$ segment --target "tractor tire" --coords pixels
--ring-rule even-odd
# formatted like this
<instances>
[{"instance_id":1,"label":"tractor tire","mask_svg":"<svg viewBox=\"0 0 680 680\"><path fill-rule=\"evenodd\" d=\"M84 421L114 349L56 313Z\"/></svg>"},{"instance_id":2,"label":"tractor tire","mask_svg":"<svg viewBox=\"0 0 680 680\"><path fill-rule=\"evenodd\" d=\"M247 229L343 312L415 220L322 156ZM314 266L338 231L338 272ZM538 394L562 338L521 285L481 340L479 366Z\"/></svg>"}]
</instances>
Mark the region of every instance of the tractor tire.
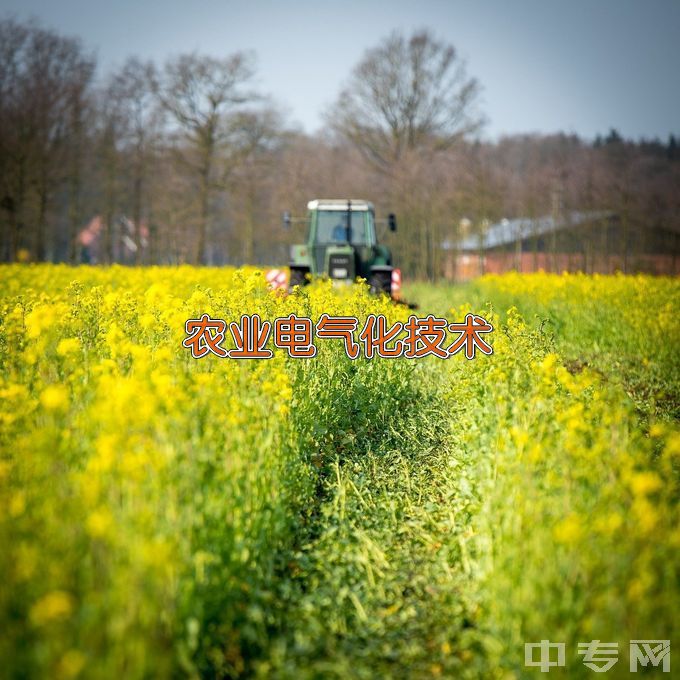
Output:
<instances>
[{"instance_id":1,"label":"tractor tire","mask_svg":"<svg viewBox=\"0 0 680 680\"><path fill-rule=\"evenodd\" d=\"M391 271L375 271L370 273L368 282L371 294L391 296Z\"/></svg>"},{"instance_id":2,"label":"tractor tire","mask_svg":"<svg viewBox=\"0 0 680 680\"><path fill-rule=\"evenodd\" d=\"M290 267L290 273L289 288L292 292L293 286L306 286L309 282L307 278L308 270L305 268L294 267Z\"/></svg>"}]
</instances>

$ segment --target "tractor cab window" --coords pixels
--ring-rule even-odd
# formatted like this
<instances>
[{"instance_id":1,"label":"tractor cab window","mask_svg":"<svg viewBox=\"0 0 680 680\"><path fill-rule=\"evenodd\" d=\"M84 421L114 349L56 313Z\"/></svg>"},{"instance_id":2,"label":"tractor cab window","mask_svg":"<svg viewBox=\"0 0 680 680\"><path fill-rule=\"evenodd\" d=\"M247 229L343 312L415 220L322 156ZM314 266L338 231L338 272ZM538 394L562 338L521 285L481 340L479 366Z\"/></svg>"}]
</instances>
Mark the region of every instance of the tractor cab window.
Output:
<instances>
[{"instance_id":1,"label":"tractor cab window","mask_svg":"<svg viewBox=\"0 0 680 680\"><path fill-rule=\"evenodd\" d=\"M317 216L317 225L316 242L320 244L328 244L345 243L347 239L347 212L335 210L319 210ZM371 245L374 241L372 214L363 211L351 211L351 226L350 243L354 245Z\"/></svg>"}]
</instances>

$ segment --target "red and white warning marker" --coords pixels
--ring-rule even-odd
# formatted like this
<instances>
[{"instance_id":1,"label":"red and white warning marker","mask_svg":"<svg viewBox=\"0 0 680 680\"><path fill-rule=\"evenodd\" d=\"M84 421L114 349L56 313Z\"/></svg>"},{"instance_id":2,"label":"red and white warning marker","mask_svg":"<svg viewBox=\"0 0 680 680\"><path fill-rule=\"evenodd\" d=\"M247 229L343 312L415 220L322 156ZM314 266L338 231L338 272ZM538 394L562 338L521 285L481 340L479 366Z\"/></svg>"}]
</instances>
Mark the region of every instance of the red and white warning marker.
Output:
<instances>
[{"instance_id":1,"label":"red and white warning marker","mask_svg":"<svg viewBox=\"0 0 680 680\"><path fill-rule=\"evenodd\" d=\"M266 272L265 277L269 288L273 290L283 289L287 288L288 282L288 276L286 270L272 269Z\"/></svg>"},{"instance_id":2,"label":"red and white warning marker","mask_svg":"<svg viewBox=\"0 0 680 680\"><path fill-rule=\"evenodd\" d=\"M266 271L265 276L268 287L272 290L286 289L288 285L288 275L285 270L275 269ZM395 299L399 299L401 294L401 286L402 278L400 269L394 268L391 274L391 296Z\"/></svg>"},{"instance_id":3,"label":"red and white warning marker","mask_svg":"<svg viewBox=\"0 0 680 680\"><path fill-rule=\"evenodd\" d=\"M399 299L401 292L401 270L397 268L392 270L391 277L391 294L394 299Z\"/></svg>"}]
</instances>

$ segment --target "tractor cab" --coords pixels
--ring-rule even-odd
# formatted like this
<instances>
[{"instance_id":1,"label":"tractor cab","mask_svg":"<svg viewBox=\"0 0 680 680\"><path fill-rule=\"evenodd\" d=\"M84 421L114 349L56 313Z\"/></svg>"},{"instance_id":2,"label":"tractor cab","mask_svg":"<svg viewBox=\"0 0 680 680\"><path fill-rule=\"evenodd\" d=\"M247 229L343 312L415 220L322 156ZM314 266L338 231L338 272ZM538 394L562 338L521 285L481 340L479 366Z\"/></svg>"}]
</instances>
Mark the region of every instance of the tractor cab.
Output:
<instances>
[{"instance_id":1,"label":"tractor cab","mask_svg":"<svg viewBox=\"0 0 680 680\"><path fill-rule=\"evenodd\" d=\"M366 279L374 291L390 293L392 268L391 254L388 248L377 243L375 212L372 203L362 200L315 199L308 203L307 230L307 243L291 246L290 286L303 285L308 282L311 276L326 275L336 282L353 283L358 276ZM389 227L393 232L396 228L396 219L390 214Z\"/></svg>"}]
</instances>

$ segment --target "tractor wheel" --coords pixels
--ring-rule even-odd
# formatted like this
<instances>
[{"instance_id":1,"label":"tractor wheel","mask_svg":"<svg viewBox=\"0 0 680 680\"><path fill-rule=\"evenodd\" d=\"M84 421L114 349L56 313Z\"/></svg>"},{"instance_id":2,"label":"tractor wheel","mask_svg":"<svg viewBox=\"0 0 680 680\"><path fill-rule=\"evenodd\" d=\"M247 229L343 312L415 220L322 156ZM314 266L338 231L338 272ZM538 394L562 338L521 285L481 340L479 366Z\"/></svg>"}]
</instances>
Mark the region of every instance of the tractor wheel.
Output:
<instances>
[{"instance_id":1,"label":"tractor wheel","mask_svg":"<svg viewBox=\"0 0 680 680\"><path fill-rule=\"evenodd\" d=\"M291 291L294 286L303 286L308 284L309 282L306 277L308 271L306 268L290 267L290 274L289 287Z\"/></svg>"},{"instance_id":2,"label":"tractor wheel","mask_svg":"<svg viewBox=\"0 0 680 680\"><path fill-rule=\"evenodd\" d=\"M378 295L382 294L390 296L391 294L391 271L375 271L370 274L369 280L370 292Z\"/></svg>"}]
</instances>

